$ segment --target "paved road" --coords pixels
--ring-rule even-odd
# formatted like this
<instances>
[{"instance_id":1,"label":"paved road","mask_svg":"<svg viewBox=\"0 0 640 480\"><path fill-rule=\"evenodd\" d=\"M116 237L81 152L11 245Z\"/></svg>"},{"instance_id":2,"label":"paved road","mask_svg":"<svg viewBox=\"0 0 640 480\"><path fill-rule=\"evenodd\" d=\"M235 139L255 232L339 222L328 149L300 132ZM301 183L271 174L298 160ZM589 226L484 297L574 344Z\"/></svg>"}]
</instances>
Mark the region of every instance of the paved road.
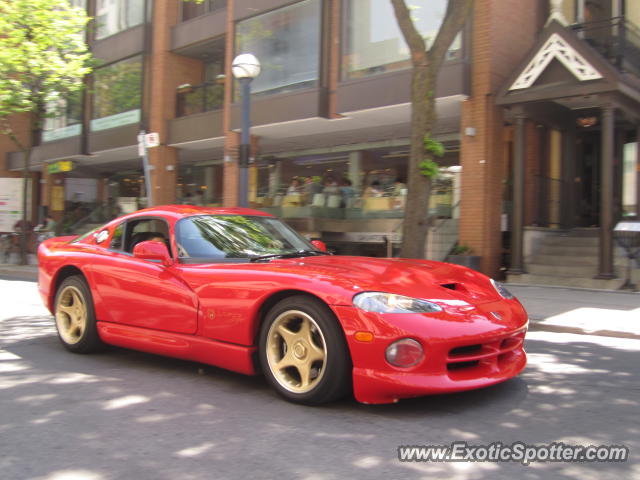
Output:
<instances>
[{"instance_id":1,"label":"paved road","mask_svg":"<svg viewBox=\"0 0 640 480\"><path fill-rule=\"evenodd\" d=\"M495 387L467 393L410 400L387 406L363 406L349 399L324 407L313 408L291 405L274 396L260 377L247 377L196 364L118 349L100 355L82 356L67 353L57 342L49 315L41 306L34 283L0 280L0 475L2 479L93 480L119 479L180 480L254 478L267 479L420 479L447 478L459 480L494 479L603 479L640 478L640 426L637 421L640 404L640 368L638 360L640 340L538 331L528 334L529 367L520 377ZM460 439L476 444L524 442L536 444L557 441L573 444L625 444L631 448L631 461L621 464L535 464L527 467L512 463L402 463L397 460L397 445L447 444Z\"/></svg>"}]
</instances>

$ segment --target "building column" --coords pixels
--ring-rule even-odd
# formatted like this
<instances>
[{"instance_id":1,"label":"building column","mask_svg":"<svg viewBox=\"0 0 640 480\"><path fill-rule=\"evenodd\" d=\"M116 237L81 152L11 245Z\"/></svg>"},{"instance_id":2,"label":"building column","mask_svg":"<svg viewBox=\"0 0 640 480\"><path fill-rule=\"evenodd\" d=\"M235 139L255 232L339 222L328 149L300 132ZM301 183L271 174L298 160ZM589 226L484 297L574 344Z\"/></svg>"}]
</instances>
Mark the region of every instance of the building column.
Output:
<instances>
[{"instance_id":1,"label":"building column","mask_svg":"<svg viewBox=\"0 0 640 480\"><path fill-rule=\"evenodd\" d=\"M269 165L269 191L268 195L272 198L276 195L280 186L282 177L282 160L275 158Z\"/></svg>"},{"instance_id":2,"label":"building column","mask_svg":"<svg viewBox=\"0 0 640 480\"><path fill-rule=\"evenodd\" d=\"M615 278L613 267L613 236L614 206L614 189L615 121L615 108L610 105L604 105L602 109L601 171L600 204L600 218L599 266L598 275L594 278L603 279Z\"/></svg>"},{"instance_id":3,"label":"building column","mask_svg":"<svg viewBox=\"0 0 640 480\"><path fill-rule=\"evenodd\" d=\"M640 221L640 124L636 128L636 219Z\"/></svg>"},{"instance_id":4,"label":"building column","mask_svg":"<svg viewBox=\"0 0 640 480\"><path fill-rule=\"evenodd\" d=\"M523 254L524 214L525 184L524 180L525 162L526 117L522 114L516 115L516 122L514 134L514 154L513 177L513 195L511 235L511 261L508 273L512 275L525 273L523 262Z\"/></svg>"},{"instance_id":5,"label":"building column","mask_svg":"<svg viewBox=\"0 0 640 480\"><path fill-rule=\"evenodd\" d=\"M349 164L348 173L349 179L352 183L352 187L355 192L361 192L362 186L361 167L362 151L353 151L349 153Z\"/></svg>"},{"instance_id":6,"label":"building column","mask_svg":"<svg viewBox=\"0 0 640 480\"><path fill-rule=\"evenodd\" d=\"M562 187L561 192L560 219L560 226L564 229L569 229L575 226L576 209L575 202L575 187L576 183L575 160L576 139L574 126L562 132L561 176L561 183Z\"/></svg>"}]
</instances>

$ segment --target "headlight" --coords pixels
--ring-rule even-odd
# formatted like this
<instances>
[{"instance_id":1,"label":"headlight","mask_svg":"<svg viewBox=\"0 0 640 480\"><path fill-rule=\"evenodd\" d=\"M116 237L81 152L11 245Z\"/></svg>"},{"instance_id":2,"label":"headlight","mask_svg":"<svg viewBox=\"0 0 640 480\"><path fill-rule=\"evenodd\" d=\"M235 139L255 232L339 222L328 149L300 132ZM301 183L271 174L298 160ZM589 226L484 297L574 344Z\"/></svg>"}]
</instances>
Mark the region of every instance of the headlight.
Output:
<instances>
[{"instance_id":1,"label":"headlight","mask_svg":"<svg viewBox=\"0 0 640 480\"><path fill-rule=\"evenodd\" d=\"M366 311L381 313L430 313L442 311L442 307L434 303L423 300L394 294L379 292L362 292L353 297L353 304L357 307Z\"/></svg>"},{"instance_id":2,"label":"headlight","mask_svg":"<svg viewBox=\"0 0 640 480\"><path fill-rule=\"evenodd\" d=\"M512 299L516 297L502 284L492 279L491 278L491 282L493 286L499 295L506 299Z\"/></svg>"}]
</instances>

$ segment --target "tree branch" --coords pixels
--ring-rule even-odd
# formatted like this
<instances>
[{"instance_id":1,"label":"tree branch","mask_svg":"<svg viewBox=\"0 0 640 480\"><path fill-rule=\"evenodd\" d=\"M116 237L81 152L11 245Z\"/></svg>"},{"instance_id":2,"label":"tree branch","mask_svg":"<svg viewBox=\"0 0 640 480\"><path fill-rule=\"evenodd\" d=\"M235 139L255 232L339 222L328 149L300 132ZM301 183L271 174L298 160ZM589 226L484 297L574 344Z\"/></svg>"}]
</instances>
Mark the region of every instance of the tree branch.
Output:
<instances>
[{"instance_id":1,"label":"tree branch","mask_svg":"<svg viewBox=\"0 0 640 480\"><path fill-rule=\"evenodd\" d=\"M449 0L445 17L436 37L428 53L429 59L433 64L433 68L437 71L444 60L444 58L453 41L463 26L469 16L473 4L473 0Z\"/></svg>"},{"instance_id":2,"label":"tree branch","mask_svg":"<svg viewBox=\"0 0 640 480\"><path fill-rule=\"evenodd\" d=\"M404 0L391 0L395 13L398 25L409 48L411 53L411 57L413 65L421 64L425 64L426 60L426 45L422 36L417 30L411 18L410 12L406 5Z\"/></svg>"}]
</instances>

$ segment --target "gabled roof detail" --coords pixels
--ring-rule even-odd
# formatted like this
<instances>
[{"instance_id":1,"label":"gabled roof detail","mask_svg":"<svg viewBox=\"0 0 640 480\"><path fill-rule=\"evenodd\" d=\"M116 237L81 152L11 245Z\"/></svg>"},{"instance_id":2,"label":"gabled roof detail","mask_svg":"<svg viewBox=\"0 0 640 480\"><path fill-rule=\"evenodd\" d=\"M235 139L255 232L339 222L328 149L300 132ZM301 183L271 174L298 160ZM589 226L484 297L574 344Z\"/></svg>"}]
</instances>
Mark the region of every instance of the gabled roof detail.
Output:
<instances>
[{"instance_id":1,"label":"gabled roof detail","mask_svg":"<svg viewBox=\"0 0 640 480\"><path fill-rule=\"evenodd\" d=\"M594 80L602 78L602 74L591 65L591 64L557 33L553 33L512 85L509 90L525 89L530 87L539 77L553 59L557 59L580 81Z\"/></svg>"}]
</instances>

